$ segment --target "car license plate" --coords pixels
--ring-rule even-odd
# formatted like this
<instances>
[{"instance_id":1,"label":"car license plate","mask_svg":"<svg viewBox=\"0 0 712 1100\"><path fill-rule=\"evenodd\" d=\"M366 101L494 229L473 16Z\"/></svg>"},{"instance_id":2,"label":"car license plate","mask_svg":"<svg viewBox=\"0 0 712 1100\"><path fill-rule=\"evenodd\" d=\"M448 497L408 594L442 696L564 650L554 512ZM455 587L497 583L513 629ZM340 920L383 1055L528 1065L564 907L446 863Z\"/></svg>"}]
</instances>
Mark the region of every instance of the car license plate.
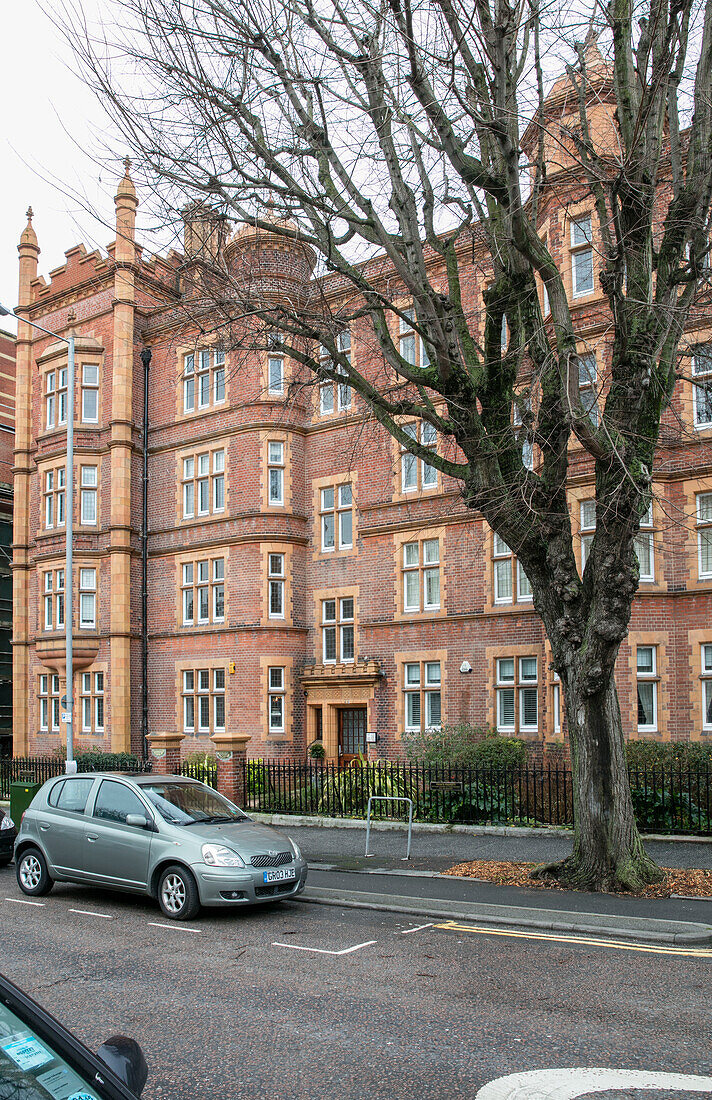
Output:
<instances>
[{"instance_id":1,"label":"car license plate","mask_svg":"<svg viewBox=\"0 0 712 1100\"><path fill-rule=\"evenodd\" d=\"M263 879L264 883L272 883L292 880L296 878L296 870L293 868L282 868L284 869L272 870L263 872Z\"/></svg>"}]
</instances>

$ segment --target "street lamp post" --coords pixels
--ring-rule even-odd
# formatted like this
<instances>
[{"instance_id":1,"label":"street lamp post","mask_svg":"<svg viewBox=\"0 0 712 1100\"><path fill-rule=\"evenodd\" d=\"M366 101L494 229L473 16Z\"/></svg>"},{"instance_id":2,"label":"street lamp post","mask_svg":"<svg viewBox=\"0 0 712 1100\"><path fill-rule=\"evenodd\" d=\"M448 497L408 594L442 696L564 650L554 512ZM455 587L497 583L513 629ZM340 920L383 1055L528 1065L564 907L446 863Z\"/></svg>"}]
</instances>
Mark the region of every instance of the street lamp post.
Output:
<instances>
[{"instance_id":1,"label":"street lamp post","mask_svg":"<svg viewBox=\"0 0 712 1100\"><path fill-rule=\"evenodd\" d=\"M35 322L19 316L10 309L0 304L0 317L12 317L68 345L67 428L67 449L65 478L67 498L65 513L66 548L65 559L65 627L66 649L66 703L63 708L66 731L66 773L74 773L77 769L74 753L73 724L73 566L74 472L74 411L75 389L75 336L64 336L47 329Z\"/></svg>"}]
</instances>

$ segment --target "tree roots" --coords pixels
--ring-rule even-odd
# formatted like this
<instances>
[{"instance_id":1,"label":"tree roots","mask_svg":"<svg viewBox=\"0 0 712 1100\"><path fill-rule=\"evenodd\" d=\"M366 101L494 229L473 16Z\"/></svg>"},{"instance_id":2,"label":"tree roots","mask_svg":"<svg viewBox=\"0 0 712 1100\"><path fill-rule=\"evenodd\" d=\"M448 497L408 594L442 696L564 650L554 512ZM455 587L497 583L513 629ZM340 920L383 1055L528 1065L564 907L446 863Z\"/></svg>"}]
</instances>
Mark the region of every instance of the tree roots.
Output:
<instances>
[{"instance_id":1,"label":"tree roots","mask_svg":"<svg viewBox=\"0 0 712 1100\"><path fill-rule=\"evenodd\" d=\"M594 863L584 860L574 853L561 861L539 865L532 870L531 878L537 880L554 879L563 886L580 891L614 893L640 893L646 886L664 881L665 873L644 851L616 860L604 859Z\"/></svg>"}]
</instances>

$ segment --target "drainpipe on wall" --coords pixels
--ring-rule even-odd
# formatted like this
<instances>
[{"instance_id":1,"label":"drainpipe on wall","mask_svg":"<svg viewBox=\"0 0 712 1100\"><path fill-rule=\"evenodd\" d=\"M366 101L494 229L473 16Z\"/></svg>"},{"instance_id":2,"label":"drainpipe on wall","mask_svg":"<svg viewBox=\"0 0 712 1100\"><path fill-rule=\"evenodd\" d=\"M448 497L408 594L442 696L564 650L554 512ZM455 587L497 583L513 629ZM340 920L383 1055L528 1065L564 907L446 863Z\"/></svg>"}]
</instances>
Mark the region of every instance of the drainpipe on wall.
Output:
<instances>
[{"instance_id":1,"label":"drainpipe on wall","mask_svg":"<svg viewBox=\"0 0 712 1100\"><path fill-rule=\"evenodd\" d=\"M142 483L143 492L142 501L141 547L142 553L141 594L142 668L142 751L144 762L148 759L148 640L148 616L147 567L148 532L148 390L149 368L152 356L151 348L144 347L140 355L144 370L143 413L143 460Z\"/></svg>"}]
</instances>

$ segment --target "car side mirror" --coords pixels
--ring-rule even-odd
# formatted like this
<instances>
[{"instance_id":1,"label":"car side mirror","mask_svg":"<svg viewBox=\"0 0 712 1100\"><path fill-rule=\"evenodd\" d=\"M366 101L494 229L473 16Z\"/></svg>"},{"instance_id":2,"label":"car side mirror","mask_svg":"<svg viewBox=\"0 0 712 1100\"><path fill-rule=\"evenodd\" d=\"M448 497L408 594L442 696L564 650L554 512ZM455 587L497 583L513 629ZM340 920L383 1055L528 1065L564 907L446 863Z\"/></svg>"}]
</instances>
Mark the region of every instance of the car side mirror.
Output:
<instances>
[{"instance_id":1,"label":"car side mirror","mask_svg":"<svg viewBox=\"0 0 712 1100\"><path fill-rule=\"evenodd\" d=\"M126 825L141 828L145 828L149 827L149 821L144 815L138 814L127 814L126 819Z\"/></svg>"},{"instance_id":2,"label":"car side mirror","mask_svg":"<svg viewBox=\"0 0 712 1100\"><path fill-rule=\"evenodd\" d=\"M148 1067L141 1047L134 1039L120 1035L109 1037L98 1049L97 1055L113 1072L136 1096L140 1096L146 1082L148 1074ZM142 815L129 815L137 818Z\"/></svg>"}]
</instances>

